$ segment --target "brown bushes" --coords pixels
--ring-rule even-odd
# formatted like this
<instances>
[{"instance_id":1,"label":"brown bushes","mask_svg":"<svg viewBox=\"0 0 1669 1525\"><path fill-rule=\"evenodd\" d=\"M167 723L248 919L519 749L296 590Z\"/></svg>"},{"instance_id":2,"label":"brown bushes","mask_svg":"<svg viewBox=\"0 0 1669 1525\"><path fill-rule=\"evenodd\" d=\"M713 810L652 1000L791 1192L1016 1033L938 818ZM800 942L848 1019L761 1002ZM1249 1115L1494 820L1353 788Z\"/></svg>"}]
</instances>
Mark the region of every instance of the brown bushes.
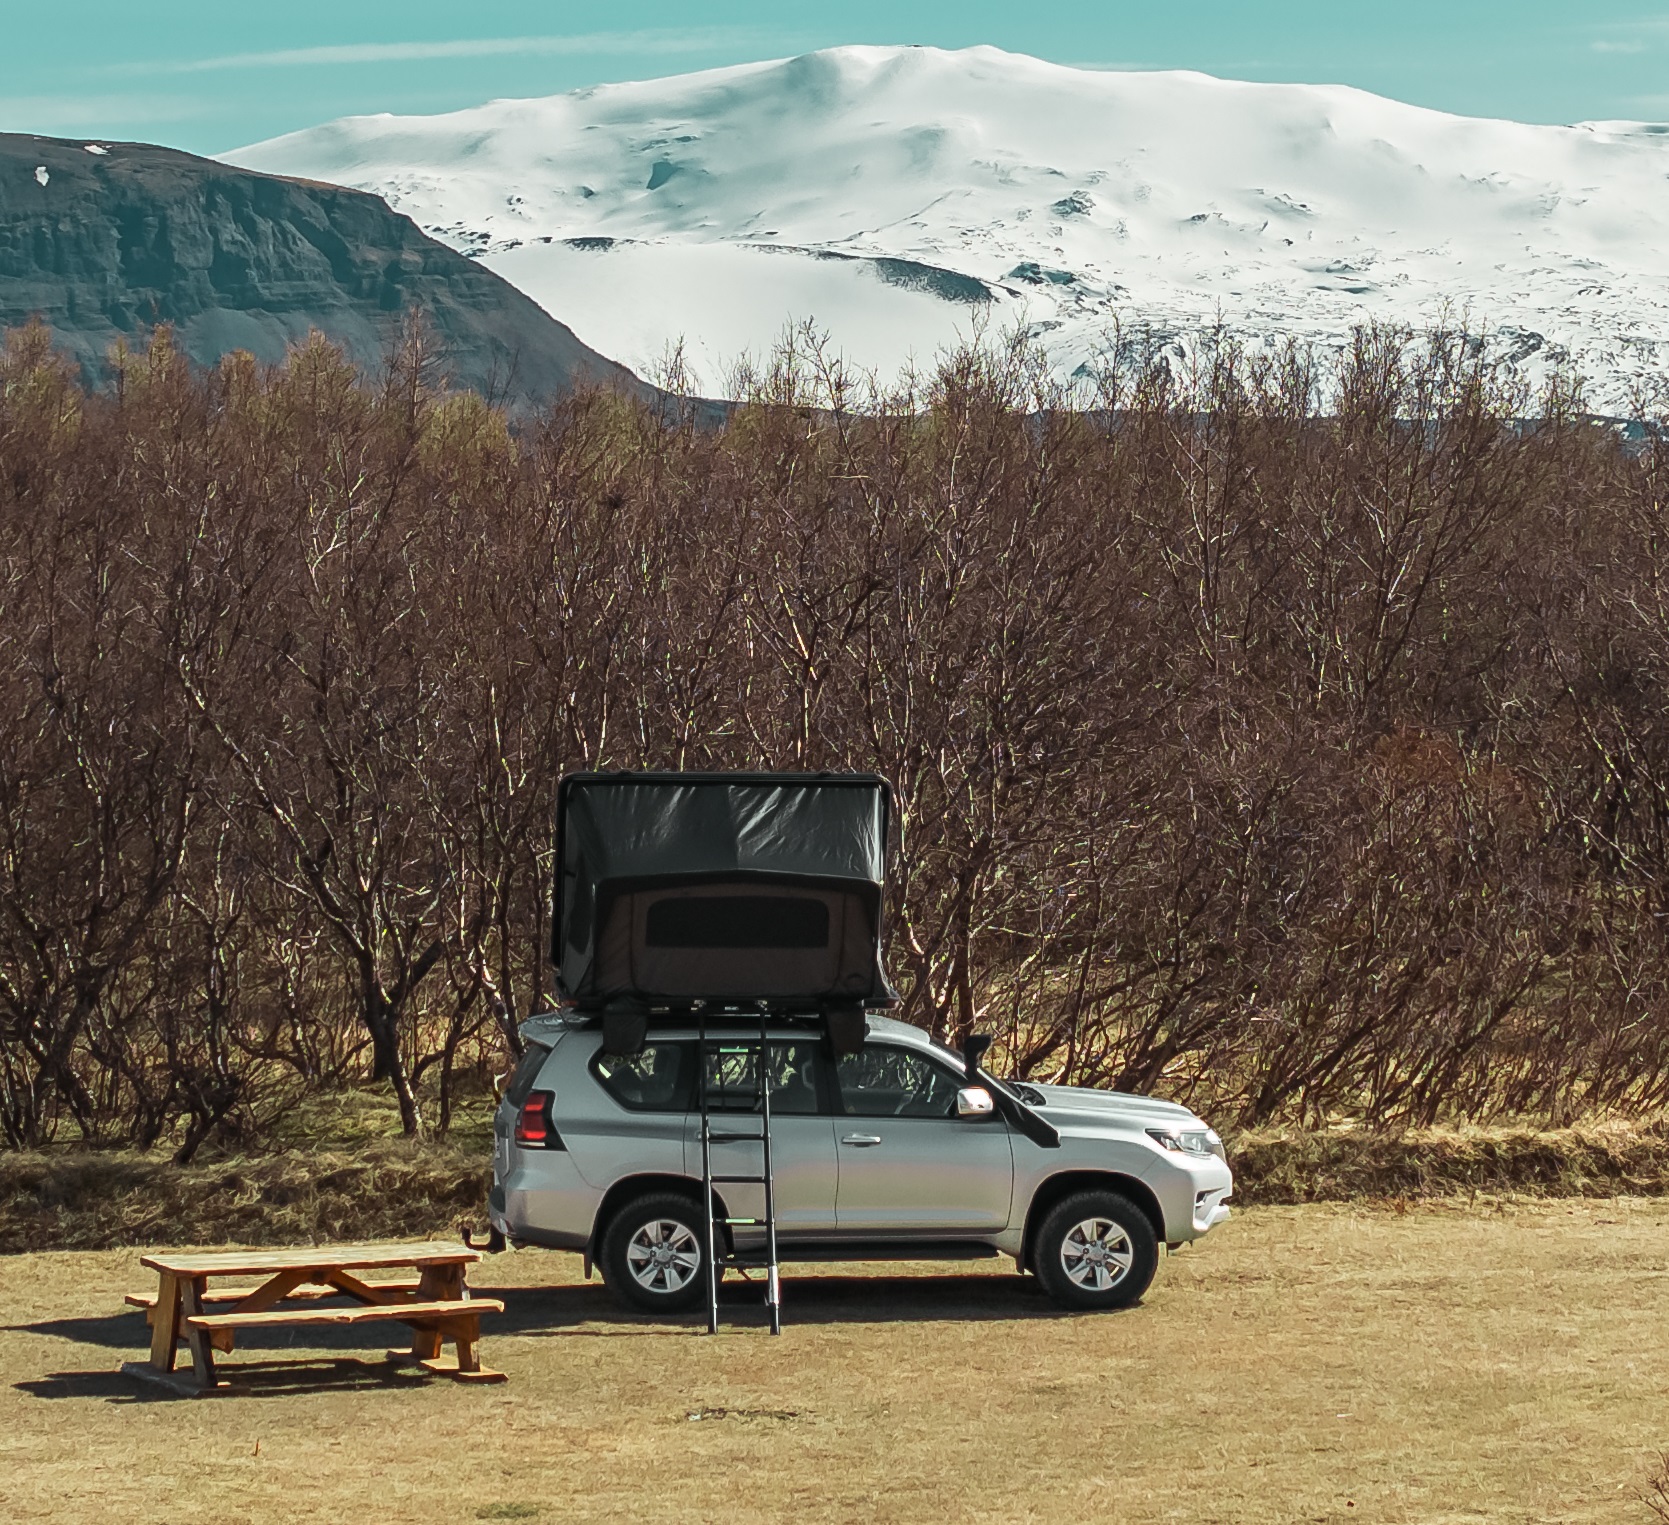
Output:
<instances>
[{"instance_id":1,"label":"brown bushes","mask_svg":"<svg viewBox=\"0 0 1669 1525\"><path fill-rule=\"evenodd\" d=\"M1669 1195L1669 1131L1660 1120L1647 1124L1613 1120L1554 1130L1460 1127L1387 1132L1364 1129L1252 1132L1234 1139L1231 1156L1236 1176L1235 1199L1242 1205L1294 1204L1328 1201L1400 1201L1484 1194L1493 1197L1596 1197Z\"/></svg>"},{"instance_id":2,"label":"brown bushes","mask_svg":"<svg viewBox=\"0 0 1669 1525\"><path fill-rule=\"evenodd\" d=\"M1669 778L1666 445L1591 423L1562 392L1531 402L1498 386L1464 340L1369 332L1325 388L1301 353L1257 361L1219 344L1186 377L1137 357L1112 366L1094 407L1073 407L1020 348L948 356L921 394L849 405L849 382L812 354L785 354L722 430L598 392L516 428L475 398L434 393L416 346L373 385L316 342L271 373L240 359L194 376L160 338L97 397L78 391L35 332L20 333L0 363L0 1137L16 1149L64 1138L176 1148L258 1144L301 1097L367 1076L389 1084L408 1132L448 1125L459 1075L493 1065L542 995L550 816L557 777L574 767L878 768L897 785L902 825L890 958L911 1018L947 1036L994 1027L1017 1074L1163 1091L1243 1124L1572 1118L1669 1102Z\"/></svg>"},{"instance_id":3,"label":"brown bushes","mask_svg":"<svg viewBox=\"0 0 1669 1525\"><path fill-rule=\"evenodd\" d=\"M68 1149L0 1154L0 1254L41 1249L99 1249L151 1244L294 1244L454 1235L462 1222L481 1229L490 1174L479 1136L443 1142L370 1136L178 1165L156 1152ZM1547 1132L1510 1128L1430 1129L1391 1134L1359 1129L1256 1132L1231 1139L1236 1207L1350 1201L1400 1210L1414 1202L1446 1201L1476 1212L1476 1201L1669 1195L1669 1128L1613 1121Z\"/></svg>"},{"instance_id":4,"label":"brown bushes","mask_svg":"<svg viewBox=\"0 0 1669 1525\"><path fill-rule=\"evenodd\" d=\"M43 1249L94 1249L151 1244L296 1244L454 1236L462 1222L480 1225L488 1181L482 1153L393 1139L355 1147L257 1156L182 1167L155 1153L69 1151L0 1155L0 1254Z\"/></svg>"}]
</instances>

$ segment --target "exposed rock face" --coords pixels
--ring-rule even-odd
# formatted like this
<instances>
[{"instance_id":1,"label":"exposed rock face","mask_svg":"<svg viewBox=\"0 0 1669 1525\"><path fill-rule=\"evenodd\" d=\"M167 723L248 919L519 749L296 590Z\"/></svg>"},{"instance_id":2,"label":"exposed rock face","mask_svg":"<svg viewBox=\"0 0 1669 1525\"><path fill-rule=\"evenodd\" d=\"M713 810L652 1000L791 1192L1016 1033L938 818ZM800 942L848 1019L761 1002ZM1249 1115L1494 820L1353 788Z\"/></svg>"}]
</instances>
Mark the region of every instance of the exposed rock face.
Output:
<instances>
[{"instance_id":1,"label":"exposed rock face","mask_svg":"<svg viewBox=\"0 0 1669 1525\"><path fill-rule=\"evenodd\" d=\"M373 195L306 181L258 174L161 147L0 134L0 326L16 326L39 315L92 382L102 377L107 349L119 337L138 339L155 323L172 323L180 350L207 366L235 348L272 362L315 327L343 346L361 366L377 367L407 312L422 312L440 342L450 382L514 404L541 403L587 378L647 390L629 371L584 346L572 332L499 276L429 238Z\"/></svg>"}]
</instances>

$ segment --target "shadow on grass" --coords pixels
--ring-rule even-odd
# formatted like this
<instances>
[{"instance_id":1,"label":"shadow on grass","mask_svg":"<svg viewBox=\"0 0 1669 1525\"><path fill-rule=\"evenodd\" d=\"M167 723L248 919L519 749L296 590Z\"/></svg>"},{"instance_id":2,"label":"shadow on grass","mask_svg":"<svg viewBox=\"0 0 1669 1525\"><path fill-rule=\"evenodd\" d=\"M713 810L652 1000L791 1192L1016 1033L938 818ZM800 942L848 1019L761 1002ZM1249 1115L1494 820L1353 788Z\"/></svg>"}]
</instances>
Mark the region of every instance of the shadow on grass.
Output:
<instances>
[{"instance_id":1,"label":"shadow on grass","mask_svg":"<svg viewBox=\"0 0 1669 1525\"><path fill-rule=\"evenodd\" d=\"M87 1400L102 1400L113 1403L170 1402L173 1396L159 1388L146 1385L117 1371L56 1372L40 1378L14 1383L14 1390L39 1398L54 1399L77 1398Z\"/></svg>"},{"instance_id":2,"label":"shadow on grass","mask_svg":"<svg viewBox=\"0 0 1669 1525\"><path fill-rule=\"evenodd\" d=\"M789 1274L782 1281L784 1320L802 1324L874 1324L1042 1319L1076 1316L1047 1302L1034 1279L1017 1275L894 1276L850 1274ZM672 1318L634 1313L620 1306L600 1282L550 1287L496 1286L487 1281L472 1288L476 1295L503 1300L505 1312L483 1317L482 1336L538 1337L577 1334L673 1333L705 1327L703 1311ZM238 1332L238 1348L251 1351L358 1350L400 1343L398 1323L356 1327L308 1326L259 1328ZM74 1343L142 1355L149 1347L148 1327L138 1309L101 1316L66 1318L0 1327L0 1333L28 1333L65 1339ZM730 1279L721 1286L721 1318L744 1323L752 1312L764 1320L764 1282ZM579 1329L580 1325L606 1325L607 1329Z\"/></svg>"},{"instance_id":3,"label":"shadow on grass","mask_svg":"<svg viewBox=\"0 0 1669 1525\"><path fill-rule=\"evenodd\" d=\"M267 1362L219 1362L217 1374L224 1385L201 1398L268 1398L314 1394L413 1388L448 1379L388 1362L338 1357ZM58 1372L14 1384L14 1389L38 1398L100 1400L111 1403L198 1401L198 1395L176 1394L146 1380L115 1371ZM189 1377L189 1362L185 1362L181 1377Z\"/></svg>"},{"instance_id":4,"label":"shadow on grass","mask_svg":"<svg viewBox=\"0 0 1669 1525\"><path fill-rule=\"evenodd\" d=\"M781 1280L784 1324L882 1324L1047 1319L1077 1316L1046 1301L1034 1279L1013 1275L890 1276L867 1274L796 1274L790 1271ZM620 1306L599 1282L546 1288L480 1286L477 1292L504 1300L506 1312L485 1322L482 1331L527 1337L616 1336L636 1333L705 1331L704 1311L671 1318L636 1314ZM727 1279L720 1288L721 1321L741 1325L767 1322L763 1278L753 1281Z\"/></svg>"},{"instance_id":5,"label":"shadow on grass","mask_svg":"<svg viewBox=\"0 0 1669 1525\"><path fill-rule=\"evenodd\" d=\"M886 1276L882 1275L791 1274L783 1278L784 1326L849 1325L1049 1319L1075 1316L1048 1303L1033 1280L1015 1275ZM397 1323L355 1327L308 1326L259 1328L238 1332L238 1354L219 1362L220 1374L235 1385L229 1390L255 1396L341 1389L412 1386L433 1379L378 1361L349 1357L402 1342ZM667 1319L623 1310L599 1282L551 1287L475 1287L477 1294L503 1300L505 1313L484 1317L482 1335L487 1350L495 1337L566 1338L678 1337L705 1333L704 1310ZM31 1333L143 1358L150 1342L142 1313L129 1310L103 1316L66 1318L0 1327L0 1333ZM14 1386L37 1397L106 1398L113 1401L166 1398L166 1394L136 1392L137 1382L108 1371L58 1373ZM721 1320L728 1328L764 1327L764 1282L730 1279L721 1287ZM276 1356L297 1351L295 1360L240 1360L245 1355ZM344 1354L309 1360L300 1354L322 1351Z\"/></svg>"},{"instance_id":6,"label":"shadow on grass","mask_svg":"<svg viewBox=\"0 0 1669 1525\"><path fill-rule=\"evenodd\" d=\"M9 1334L30 1333L66 1339L74 1343L128 1352L137 1357L147 1353L149 1348L149 1331L142 1314L136 1311L101 1316L44 1320L29 1324L0 1326L0 1333Z\"/></svg>"}]
</instances>

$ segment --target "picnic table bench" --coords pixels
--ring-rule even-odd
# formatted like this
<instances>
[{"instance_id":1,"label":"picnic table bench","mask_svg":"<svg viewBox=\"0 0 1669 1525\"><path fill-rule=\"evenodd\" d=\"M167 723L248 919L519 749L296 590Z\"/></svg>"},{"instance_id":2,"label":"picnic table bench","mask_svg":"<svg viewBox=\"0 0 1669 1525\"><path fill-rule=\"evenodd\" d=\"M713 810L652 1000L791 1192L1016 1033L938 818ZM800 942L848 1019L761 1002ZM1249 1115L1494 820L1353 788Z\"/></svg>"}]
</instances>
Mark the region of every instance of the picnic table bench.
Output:
<instances>
[{"instance_id":1,"label":"picnic table bench","mask_svg":"<svg viewBox=\"0 0 1669 1525\"><path fill-rule=\"evenodd\" d=\"M504 1311L500 1300L471 1297L465 1279L466 1266L481 1259L480 1251L456 1244L434 1242L144 1256L140 1264L158 1273L157 1293L128 1293L126 1303L144 1309L151 1331L150 1360L125 1363L122 1371L184 1391L207 1392L218 1386L214 1352L230 1353L238 1330L287 1325L354 1325L381 1320L395 1320L413 1327L410 1350L389 1350L389 1356L465 1381L500 1381L504 1375L481 1367L478 1350L480 1316ZM191 1354L194 1383L175 1375L176 1354L182 1341ZM252 1286L209 1286L212 1278L264 1278ZM367 1279L360 1272L407 1271L399 1277ZM442 1360L443 1342L454 1344L456 1360ZM323 1300L346 1297L350 1306L321 1306Z\"/></svg>"}]
</instances>

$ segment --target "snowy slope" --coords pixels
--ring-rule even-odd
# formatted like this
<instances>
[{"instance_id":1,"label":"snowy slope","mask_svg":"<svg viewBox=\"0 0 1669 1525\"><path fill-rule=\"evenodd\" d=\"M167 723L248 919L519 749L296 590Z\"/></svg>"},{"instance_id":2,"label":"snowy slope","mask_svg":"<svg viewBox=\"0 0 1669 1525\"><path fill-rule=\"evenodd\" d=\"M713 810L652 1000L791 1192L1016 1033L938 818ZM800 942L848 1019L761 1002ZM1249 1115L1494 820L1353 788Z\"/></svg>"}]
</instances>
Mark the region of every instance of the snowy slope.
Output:
<instances>
[{"instance_id":1,"label":"snowy slope","mask_svg":"<svg viewBox=\"0 0 1669 1525\"><path fill-rule=\"evenodd\" d=\"M763 353L788 321L814 319L848 358L887 377L976 327L1028 323L1066 375L1092 362L1115 321L1184 335L1218 319L1255 340L1292 333L1334 346L1366 317L1429 325L1447 309L1467 311L1529 375L1567 354L1589 379L1593 404L1621 412L1632 386L1669 363L1669 127L1617 122L1555 127L1455 117L1340 87L1236 83L1198 74L1086 72L1000 51L846 47L796 58L418 118L354 117L228 154L236 165L376 190L430 233L482 259L600 351L643 371L682 337L701 383L716 389L742 352Z\"/></svg>"}]
</instances>

